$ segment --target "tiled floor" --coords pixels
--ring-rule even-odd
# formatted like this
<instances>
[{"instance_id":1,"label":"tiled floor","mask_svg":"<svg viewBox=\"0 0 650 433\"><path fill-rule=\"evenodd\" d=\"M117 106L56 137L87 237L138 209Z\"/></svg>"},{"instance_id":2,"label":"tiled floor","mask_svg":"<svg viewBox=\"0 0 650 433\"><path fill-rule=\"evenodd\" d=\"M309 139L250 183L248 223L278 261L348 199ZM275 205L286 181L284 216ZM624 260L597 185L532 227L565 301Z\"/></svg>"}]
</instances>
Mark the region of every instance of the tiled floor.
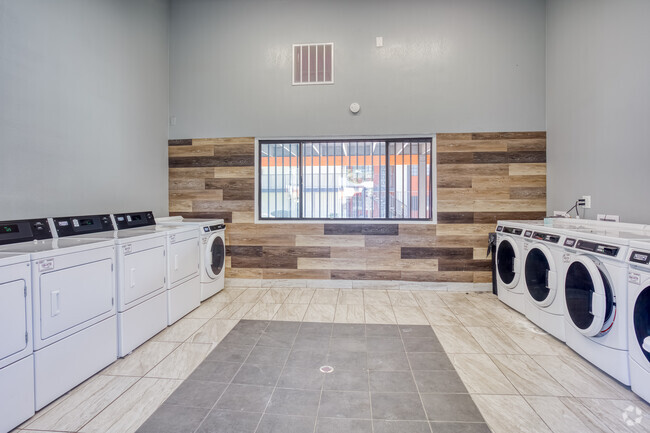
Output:
<instances>
[{"instance_id":1,"label":"tiled floor","mask_svg":"<svg viewBox=\"0 0 650 433\"><path fill-rule=\"evenodd\" d=\"M194 372L212 350L242 319L303 322L430 325L472 399L493 432L650 432L650 407L627 389L583 360L562 343L540 330L522 316L501 303L490 293L460 293L431 291L336 289L240 289L228 288L204 303L196 310L137 349L42 410L19 428L28 431L55 432L135 432L191 374L212 374L202 368ZM215 425L237 425L241 420L237 412L215 411L209 422ZM353 423L352 431L364 432L364 421L347 421L334 418L322 431L342 432L341 423ZM244 333L235 333L233 339L223 344L233 346L251 344ZM189 423L205 414L205 409L193 408L183 418ZM270 423L277 421L276 429L283 430L279 411L267 414ZM374 433L406 430L391 430L391 424L374 426ZM424 385L435 383L433 378L421 378ZM351 358L344 361L350 366L359 361ZM260 385L238 384L243 388ZM205 393L221 392L218 387ZM327 390L344 394L351 391ZM435 362L435 359L410 362ZM283 404L292 399L286 394ZM434 424L437 432L443 424ZM278 366L273 372L282 374ZM437 408L440 402L428 406Z\"/></svg>"}]
</instances>

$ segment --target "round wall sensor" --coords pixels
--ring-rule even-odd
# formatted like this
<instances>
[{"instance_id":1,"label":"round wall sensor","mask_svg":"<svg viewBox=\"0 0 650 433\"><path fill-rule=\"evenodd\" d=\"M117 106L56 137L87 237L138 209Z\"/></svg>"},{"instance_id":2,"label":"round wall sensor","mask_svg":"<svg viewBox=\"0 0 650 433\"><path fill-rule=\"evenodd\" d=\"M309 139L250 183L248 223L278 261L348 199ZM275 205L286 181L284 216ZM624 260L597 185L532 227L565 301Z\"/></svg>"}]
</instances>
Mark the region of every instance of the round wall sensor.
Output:
<instances>
[{"instance_id":1,"label":"round wall sensor","mask_svg":"<svg viewBox=\"0 0 650 433\"><path fill-rule=\"evenodd\" d=\"M356 103L352 103L349 108L351 112L355 114L359 112L360 110L360 106L359 104L355 102Z\"/></svg>"}]
</instances>

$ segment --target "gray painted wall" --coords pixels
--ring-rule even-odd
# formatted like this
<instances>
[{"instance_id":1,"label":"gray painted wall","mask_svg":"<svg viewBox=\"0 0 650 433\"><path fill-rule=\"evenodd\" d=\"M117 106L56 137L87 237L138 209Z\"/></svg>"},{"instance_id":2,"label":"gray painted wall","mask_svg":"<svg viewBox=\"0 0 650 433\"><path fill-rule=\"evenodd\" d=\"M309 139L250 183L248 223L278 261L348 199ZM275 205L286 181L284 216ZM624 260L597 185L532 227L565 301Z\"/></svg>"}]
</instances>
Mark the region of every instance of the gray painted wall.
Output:
<instances>
[{"instance_id":1,"label":"gray painted wall","mask_svg":"<svg viewBox=\"0 0 650 433\"><path fill-rule=\"evenodd\" d=\"M112 0L98 1L76 0L0 0L0 220L7 219L150 209L160 216L167 213L168 54L169 6L167 0Z\"/></svg>"},{"instance_id":2,"label":"gray painted wall","mask_svg":"<svg viewBox=\"0 0 650 433\"><path fill-rule=\"evenodd\" d=\"M619 214L622 221L650 223L650 203L648 192L650 177L650 59L648 52L650 45L650 3L646 0L549 0L547 7L547 98L548 210L567 210L581 195L592 195L593 207L587 211L587 218L595 218L598 213Z\"/></svg>"},{"instance_id":3,"label":"gray painted wall","mask_svg":"<svg viewBox=\"0 0 650 433\"><path fill-rule=\"evenodd\" d=\"M219 0L171 0L170 77L170 116L176 117L176 125L170 127L170 138L245 136L305 136L403 134L445 132L545 130L545 2L540 0L411 0L402 3L391 0ZM335 84L328 86L291 86L291 43L335 42ZM361 103L361 112L355 117L347 109L352 102ZM376 36L384 36L384 48L375 47Z\"/></svg>"}]
</instances>

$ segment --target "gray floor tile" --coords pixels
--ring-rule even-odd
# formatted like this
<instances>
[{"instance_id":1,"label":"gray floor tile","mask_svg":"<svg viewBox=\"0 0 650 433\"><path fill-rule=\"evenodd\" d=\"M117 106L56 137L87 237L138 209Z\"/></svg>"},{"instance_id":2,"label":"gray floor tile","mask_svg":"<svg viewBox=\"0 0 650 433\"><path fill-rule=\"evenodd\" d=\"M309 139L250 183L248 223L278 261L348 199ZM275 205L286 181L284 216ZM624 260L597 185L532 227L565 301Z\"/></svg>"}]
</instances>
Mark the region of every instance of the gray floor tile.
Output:
<instances>
[{"instance_id":1,"label":"gray floor tile","mask_svg":"<svg viewBox=\"0 0 650 433\"><path fill-rule=\"evenodd\" d=\"M370 371L369 374L370 392L374 392L418 392L411 371Z\"/></svg>"},{"instance_id":2,"label":"gray floor tile","mask_svg":"<svg viewBox=\"0 0 650 433\"><path fill-rule=\"evenodd\" d=\"M193 432L199 425L209 410L208 408L187 407L163 404L152 415L137 431L139 433L166 433Z\"/></svg>"},{"instance_id":3,"label":"gray floor tile","mask_svg":"<svg viewBox=\"0 0 650 433\"><path fill-rule=\"evenodd\" d=\"M351 337L365 337L365 324L340 324L334 323L332 331L332 338Z\"/></svg>"},{"instance_id":4,"label":"gray floor tile","mask_svg":"<svg viewBox=\"0 0 650 433\"><path fill-rule=\"evenodd\" d=\"M232 383L241 384L265 386L275 386L282 370L282 366L271 365L243 364L237 375L233 378Z\"/></svg>"},{"instance_id":5,"label":"gray floor tile","mask_svg":"<svg viewBox=\"0 0 650 433\"><path fill-rule=\"evenodd\" d=\"M467 393L467 390L462 381L455 370L439 370L435 371L427 370L415 370L413 374L420 393Z\"/></svg>"},{"instance_id":6,"label":"gray floor tile","mask_svg":"<svg viewBox=\"0 0 650 433\"><path fill-rule=\"evenodd\" d=\"M267 327L269 325L269 321L265 321L253 320L242 319L234 326L231 332L233 331L245 333L249 333L256 334L260 335Z\"/></svg>"},{"instance_id":7,"label":"gray floor tile","mask_svg":"<svg viewBox=\"0 0 650 433\"><path fill-rule=\"evenodd\" d=\"M327 363L327 349L297 349L293 348L287 360L286 366L290 367L311 368L319 368Z\"/></svg>"},{"instance_id":8,"label":"gray floor tile","mask_svg":"<svg viewBox=\"0 0 650 433\"><path fill-rule=\"evenodd\" d=\"M331 323L319 323L303 322L298 332L298 336L323 336L330 337L332 332L332 327L333 327Z\"/></svg>"},{"instance_id":9,"label":"gray floor tile","mask_svg":"<svg viewBox=\"0 0 650 433\"><path fill-rule=\"evenodd\" d=\"M407 354L412 370L456 370L446 354L442 352L437 353L417 352L411 352Z\"/></svg>"},{"instance_id":10,"label":"gray floor tile","mask_svg":"<svg viewBox=\"0 0 650 433\"><path fill-rule=\"evenodd\" d=\"M409 370L410 367L405 353L391 352L368 352L368 370L374 370L393 371L402 370Z\"/></svg>"},{"instance_id":11,"label":"gray floor tile","mask_svg":"<svg viewBox=\"0 0 650 433\"><path fill-rule=\"evenodd\" d=\"M400 332L403 338L437 338L431 326L427 325L399 325Z\"/></svg>"},{"instance_id":12,"label":"gray floor tile","mask_svg":"<svg viewBox=\"0 0 650 433\"><path fill-rule=\"evenodd\" d=\"M364 352L356 352L338 351L329 353L327 359L327 364L333 367L335 371L344 370L364 370L368 368L367 359L367 354Z\"/></svg>"},{"instance_id":13,"label":"gray floor tile","mask_svg":"<svg viewBox=\"0 0 650 433\"><path fill-rule=\"evenodd\" d=\"M415 393L375 393L371 393L372 409L372 415L373 419L395 420L426 420L426 416L421 403L419 394Z\"/></svg>"},{"instance_id":14,"label":"gray floor tile","mask_svg":"<svg viewBox=\"0 0 650 433\"><path fill-rule=\"evenodd\" d=\"M262 414L260 413L238 412L216 410L212 410L195 433L254 433ZM177 433L183 433L180 429Z\"/></svg>"},{"instance_id":15,"label":"gray floor tile","mask_svg":"<svg viewBox=\"0 0 650 433\"><path fill-rule=\"evenodd\" d=\"M265 331L265 333L280 333L291 334L296 335L300 327L301 322L280 321L271 321Z\"/></svg>"},{"instance_id":16,"label":"gray floor tile","mask_svg":"<svg viewBox=\"0 0 650 433\"><path fill-rule=\"evenodd\" d=\"M323 384L324 379L326 375L316 368L285 367L280 376L280 377L276 387L285 388L315 390L320 390Z\"/></svg>"},{"instance_id":17,"label":"gray floor tile","mask_svg":"<svg viewBox=\"0 0 650 433\"><path fill-rule=\"evenodd\" d=\"M255 345L259 339L262 333L249 333L240 331L236 331L232 330L221 342L221 344L244 345Z\"/></svg>"},{"instance_id":18,"label":"gray floor tile","mask_svg":"<svg viewBox=\"0 0 650 433\"><path fill-rule=\"evenodd\" d=\"M406 421L384 420L373 420L374 433L430 433L429 423L426 421Z\"/></svg>"},{"instance_id":19,"label":"gray floor tile","mask_svg":"<svg viewBox=\"0 0 650 433\"><path fill-rule=\"evenodd\" d=\"M366 352L367 348L366 337L346 337L336 338L332 337L330 341L330 352L344 351L353 352Z\"/></svg>"},{"instance_id":20,"label":"gray floor tile","mask_svg":"<svg viewBox=\"0 0 650 433\"><path fill-rule=\"evenodd\" d=\"M422 399L426 411L430 421L463 422L484 422L484 421L478 409L471 398L469 394L421 394Z\"/></svg>"},{"instance_id":21,"label":"gray floor tile","mask_svg":"<svg viewBox=\"0 0 650 433\"><path fill-rule=\"evenodd\" d=\"M365 370L334 370L334 372L325 375L325 379L323 389L328 390L351 391L368 391L368 372Z\"/></svg>"},{"instance_id":22,"label":"gray floor tile","mask_svg":"<svg viewBox=\"0 0 650 433\"><path fill-rule=\"evenodd\" d=\"M372 424L370 420L349 419L339 418L318 418L317 423L316 433L372 433Z\"/></svg>"},{"instance_id":23,"label":"gray floor tile","mask_svg":"<svg viewBox=\"0 0 650 433\"><path fill-rule=\"evenodd\" d=\"M188 380L183 382L164 403L185 406L207 408L212 408L215 403L229 384L223 383L211 382Z\"/></svg>"},{"instance_id":24,"label":"gray floor tile","mask_svg":"<svg viewBox=\"0 0 650 433\"><path fill-rule=\"evenodd\" d=\"M199 365L189 377L190 380L207 381L229 383L237 372L242 364L225 362L214 362L205 360Z\"/></svg>"},{"instance_id":25,"label":"gray floor tile","mask_svg":"<svg viewBox=\"0 0 650 433\"><path fill-rule=\"evenodd\" d=\"M257 364L283 366L288 358L290 348L272 347L266 347L257 345L252 350L245 362L247 364Z\"/></svg>"},{"instance_id":26,"label":"gray floor tile","mask_svg":"<svg viewBox=\"0 0 650 433\"><path fill-rule=\"evenodd\" d=\"M437 338L403 338L405 348L407 352L445 352L441 345Z\"/></svg>"},{"instance_id":27,"label":"gray floor tile","mask_svg":"<svg viewBox=\"0 0 650 433\"><path fill-rule=\"evenodd\" d=\"M268 413L263 416L256 433L313 433L315 422L315 417L309 417L289 416L269 414Z\"/></svg>"},{"instance_id":28,"label":"gray floor tile","mask_svg":"<svg viewBox=\"0 0 650 433\"><path fill-rule=\"evenodd\" d=\"M347 418L370 419L370 401L369 394L365 392L326 391L322 392L320 407L318 414L319 417L334 418Z\"/></svg>"},{"instance_id":29,"label":"gray floor tile","mask_svg":"<svg viewBox=\"0 0 650 433\"><path fill-rule=\"evenodd\" d=\"M222 410L226 410L252 412L263 412L270 398L273 391L273 387L266 387L234 384L230 384L216 404L216 408Z\"/></svg>"},{"instance_id":30,"label":"gray floor tile","mask_svg":"<svg viewBox=\"0 0 650 433\"><path fill-rule=\"evenodd\" d=\"M436 422L430 422L432 433L490 433L491 431L488 426L484 423L458 423Z\"/></svg>"},{"instance_id":31,"label":"gray floor tile","mask_svg":"<svg viewBox=\"0 0 650 433\"><path fill-rule=\"evenodd\" d=\"M329 347L330 337L321 335L312 336L308 335L298 335L294 341L292 349L295 350L324 349L326 349Z\"/></svg>"},{"instance_id":32,"label":"gray floor tile","mask_svg":"<svg viewBox=\"0 0 650 433\"><path fill-rule=\"evenodd\" d=\"M273 333L264 333L257 342L257 346L276 347L287 348L291 348L293 344L295 339L295 334L285 333L271 332Z\"/></svg>"},{"instance_id":33,"label":"gray floor tile","mask_svg":"<svg viewBox=\"0 0 650 433\"><path fill-rule=\"evenodd\" d=\"M265 412L269 413L283 415L290 415L315 417L318 411L320 396L320 391L314 390L303 390L276 388Z\"/></svg>"},{"instance_id":34,"label":"gray floor tile","mask_svg":"<svg viewBox=\"0 0 650 433\"><path fill-rule=\"evenodd\" d=\"M253 346L226 344L219 344L215 349L211 351L206 358L207 361L226 362L242 363L251 351Z\"/></svg>"},{"instance_id":35,"label":"gray floor tile","mask_svg":"<svg viewBox=\"0 0 650 433\"><path fill-rule=\"evenodd\" d=\"M367 337L367 347L368 352L404 352L405 350L403 343L401 338L377 337Z\"/></svg>"},{"instance_id":36,"label":"gray floor tile","mask_svg":"<svg viewBox=\"0 0 650 433\"><path fill-rule=\"evenodd\" d=\"M399 329L397 325L379 324L366 324L366 337L380 337L399 338L401 337Z\"/></svg>"}]
</instances>

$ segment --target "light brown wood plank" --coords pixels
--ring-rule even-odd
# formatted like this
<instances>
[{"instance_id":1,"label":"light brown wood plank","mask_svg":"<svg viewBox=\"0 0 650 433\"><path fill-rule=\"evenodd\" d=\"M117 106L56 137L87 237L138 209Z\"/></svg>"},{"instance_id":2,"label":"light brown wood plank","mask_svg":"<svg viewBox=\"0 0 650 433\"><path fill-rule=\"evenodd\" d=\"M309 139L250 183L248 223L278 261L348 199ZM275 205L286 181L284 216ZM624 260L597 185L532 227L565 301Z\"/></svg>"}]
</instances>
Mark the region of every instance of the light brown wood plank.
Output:
<instances>
[{"instance_id":1,"label":"light brown wood plank","mask_svg":"<svg viewBox=\"0 0 650 433\"><path fill-rule=\"evenodd\" d=\"M222 201L200 200L193 200L193 212L200 212L239 211L254 211L254 201L250 200L238 200Z\"/></svg>"},{"instance_id":2,"label":"light brown wood plank","mask_svg":"<svg viewBox=\"0 0 650 433\"><path fill-rule=\"evenodd\" d=\"M507 149L509 152L514 151L546 151L546 139L541 139L534 139L512 140L507 142Z\"/></svg>"},{"instance_id":3,"label":"light brown wood plank","mask_svg":"<svg viewBox=\"0 0 650 433\"><path fill-rule=\"evenodd\" d=\"M528 211L528 212L535 211L546 211L546 199L524 199L522 200L474 200L474 212L505 212Z\"/></svg>"},{"instance_id":4,"label":"light brown wood plank","mask_svg":"<svg viewBox=\"0 0 650 433\"><path fill-rule=\"evenodd\" d=\"M513 176L510 176L509 187L541 187L546 188L546 175L517 175Z\"/></svg>"},{"instance_id":5,"label":"light brown wood plank","mask_svg":"<svg viewBox=\"0 0 650 433\"><path fill-rule=\"evenodd\" d=\"M242 224L240 223L250 224L254 223L254 212L233 212L232 215L232 221L233 223Z\"/></svg>"},{"instance_id":6,"label":"light brown wood plank","mask_svg":"<svg viewBox=\"0 0 650 433\"><path fill-rule=\"evenodd\" d=\"M254 166L234 167L229 167L225 166L223 167L219 167L211 168L212 172L211 176L205 176L206 178L210 177L217 178L254 178L255 174L255 170Z\"/></svg>"},{"instance_id":7,"label":"light brown wood plank","mask_svg":"<svg viewBox=\"0 0 650 433\"><path fill-rule=\"evenodd\" d=\"M226 268L226 275L225 273L226 278L234 278L255 279L263 279L263 269L245 268Z\"/></svg>"},{"instance_id":8,"label":"light brown wood plank","mask_svg":"<svg viewBox=\"0 0 650 433\"><path fill-rule=\"evenodd\" d=\"M201 179L210 178L214 176L214 168L208 167L198 167L194 168L169 168L169 175L170 179L184 180L185 179L196 178Z\"/></svg>"},{"instance_id":9,"label":"light brown wood plank","mask_svg":"<svg viewBox=\"0 0 650 433\"><path fill-rule=\"evenodd\" d=\"M198 156L214 156L214 146L199 146L194 145L190 146L170 146L168 149L169 153L169 157L175 157Z\"/></svg>"},{"instance_id":10,"label":"light brown wood plank","mask_svg":"<svg viewBox=\"0 0 650 433\"><path fill-rule=\"evenodd\" d=\"M298 258L298 269L331 269L354 270L365 270L367 259L362 257L360 258Z\"/></svg>"},{"instance_id":11,"label":"light brown wood plank","mask_svg":"<svg viewBox=\"0 0 650 433\"><path fill-rule=\"evenodd\" d=\"M263 269L263 279L330 279L330 271L326 270L310 269L306 270L296 269Z\"/></svg>"},{"instance_id":12,"label":"light brown wood plank","mask_svg":"<svg viewBox=\"0 0 650 433\"><path fill-rule=\"evenodd\" d=\"M205 183L204 179L200 178L186 178L182 179L176 178L169 178L169 191L188 190L204 190Z\"/></svg>"},{"instance_id":13,"label":"light brown wood plank","mask_svg":"<svg viewBox=\"0 0 650 433\"><path fill-rule=\"evenodd\" d=\"M494 231L494 225L488 224L439 224L437 230L438 236L469 236L482 235Z\"/></svg>"},{"instance_id":14,"label":"light brown wood plank","mask_svg":"<svg viewBox=\"0 0 650 433\"><path fill-rule=\"evenodd\" d=\"M192 200L170 200L169 205L169 211L172 212L192 212Z\"/></svg>"},{"instance_id":15,"label":"light brown wood plank","mask_svg":"<svg viewBox=\"0 0 650 433\"><path fill-rule=\"evenodd\" d=\"M546 163L514 163L509 165L509 169L508 174L511 176L534 175L535 176L546 175Z\"/></svg>"},{"instance_id":16,"label":"light brown wood plank","mask_svg":"<svg viewBox=\"0 0 650 433\"><path fill-rule=\"evenodd\" d=\"M255 141L255 137L230 137L226 138L208 138L192 139L193 145L210 145L214 146L234 144L254 145Z\"/></svg>"},{"instance_id":17,"label":"light brown wood plank","mask_svg":"<svg viewBox=\"0 0 650 433\"><path fill-rule=\"evenodd\" d=\"M508 142L504 140L456 140L452 141L445 141L443 142L437 141L436 148L437 152L506 152L507 150Z\"/></svg>"},{"instance_id":18,"label":"light brown wood plank","mask_svg":"<svg viewBox=\"0 0 650 433\"><path fill-rule=\"evenodd\" d=\"M223 190L182 190L174 191L170 190L169 196L171 200L206 200L223 201Z\"/></svg>"}]
</instances>

